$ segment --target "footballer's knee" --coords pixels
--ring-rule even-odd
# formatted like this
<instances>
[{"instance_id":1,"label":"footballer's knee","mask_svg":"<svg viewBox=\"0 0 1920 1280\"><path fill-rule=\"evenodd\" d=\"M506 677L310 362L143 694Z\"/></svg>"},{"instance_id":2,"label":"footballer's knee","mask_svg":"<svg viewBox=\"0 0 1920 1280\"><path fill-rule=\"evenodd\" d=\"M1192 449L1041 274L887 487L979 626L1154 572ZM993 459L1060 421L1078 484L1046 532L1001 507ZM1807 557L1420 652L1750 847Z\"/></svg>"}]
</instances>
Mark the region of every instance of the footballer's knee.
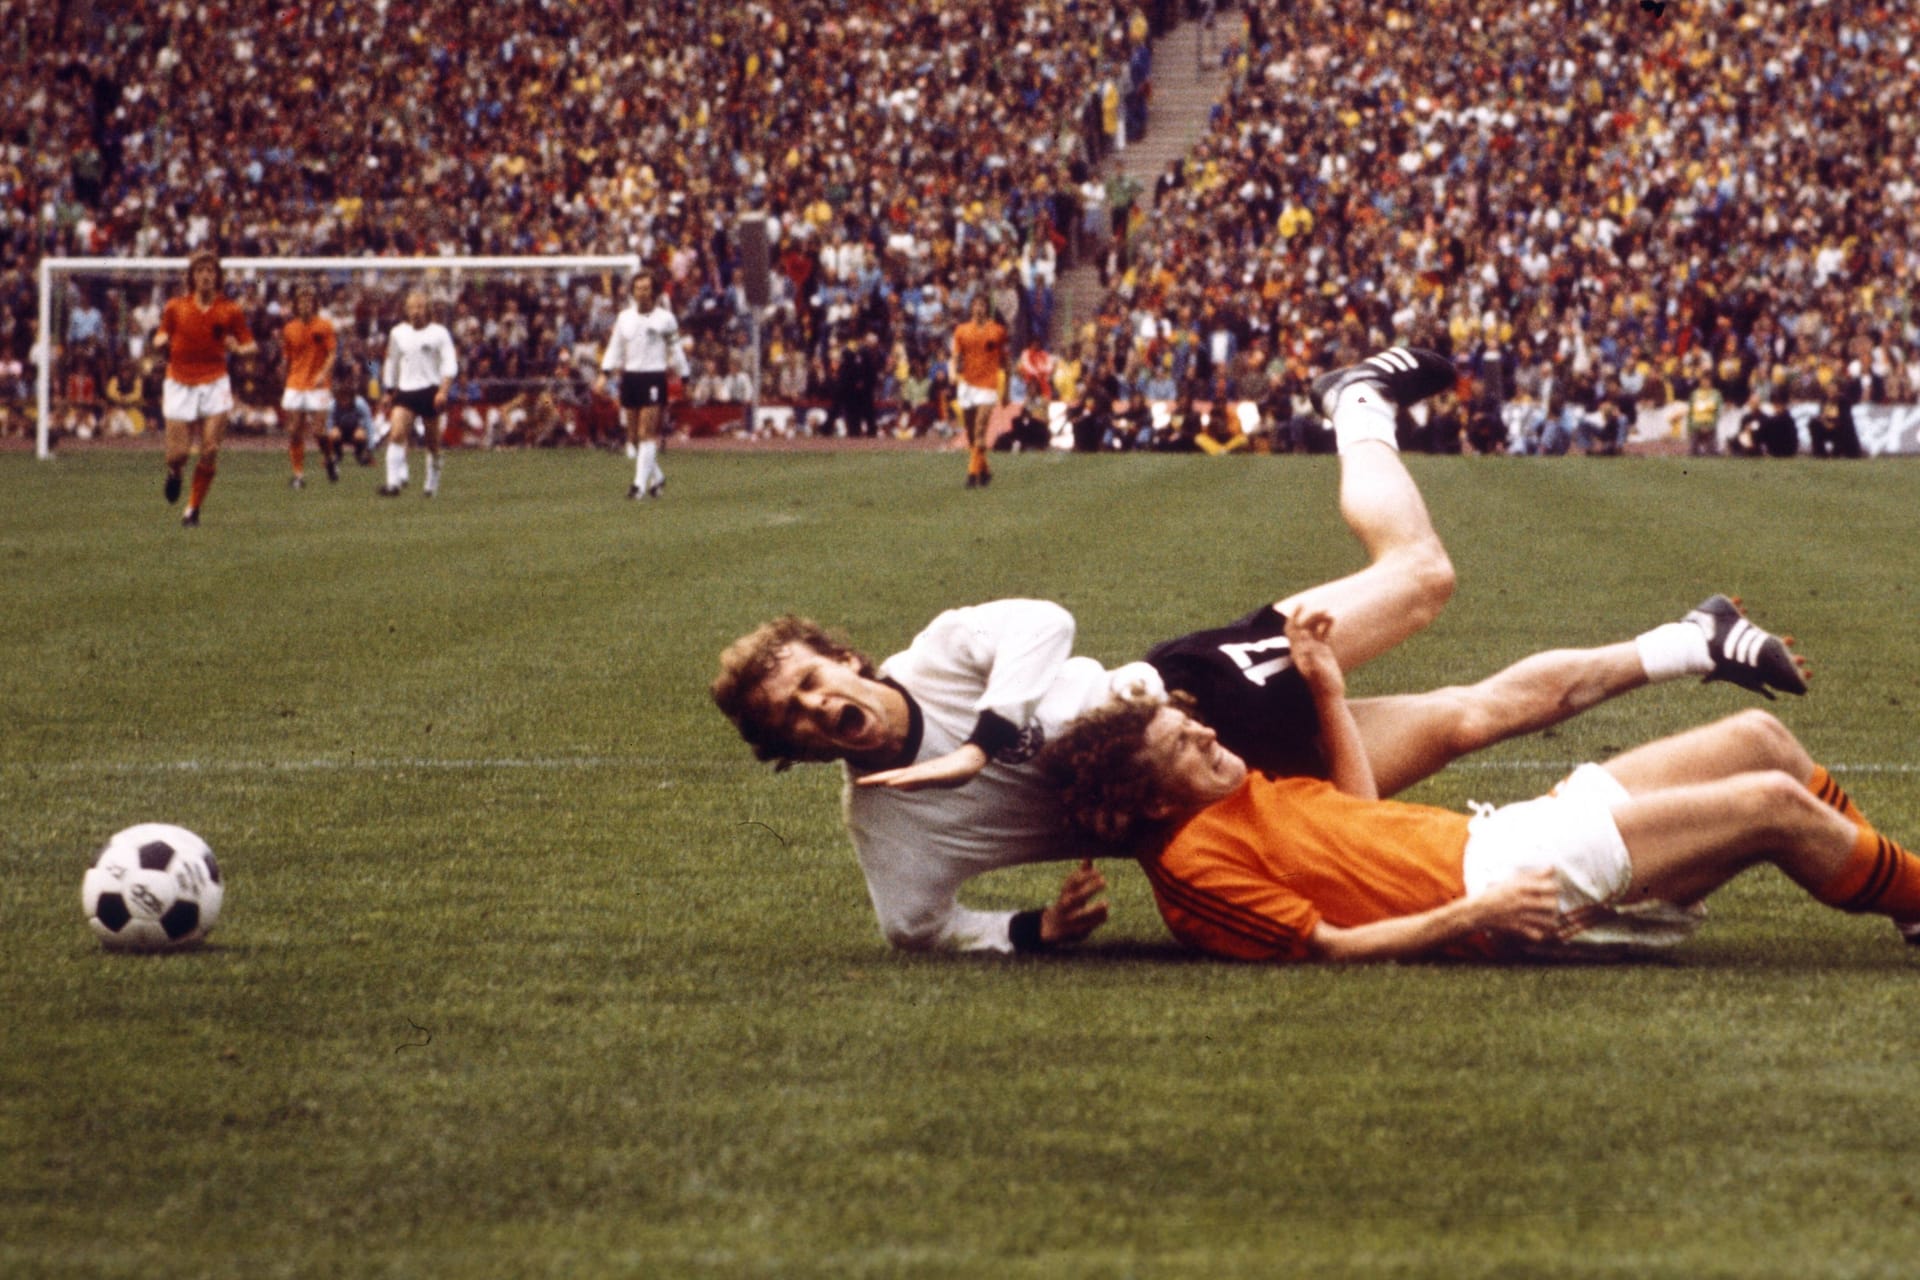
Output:
<instances>
[{"instance_id":1,"label":"footballer's knee","mask_svg":"<svg viewBox=\"0 0 1920 1280\"><path fill-rule=\"evenodd\" d=\"M1789 729L1772 713L1760 708L1748 708L1736 713L1721 722L1727 732L1735 736L1757 756L1767 761L1770 766L1793 771L1812 764L1805 750Z\"/></svg>"},{"instance_id":2,"label":"footballer's knee","mask_svg":"<svg viewBox=\"0 0 1920 1280\"><path fill-rule=\"evenodd\" d=\"M1429 534L1395 551L1396 567L1410 585L1408 607L1422 627L1434 620L1451 598L1456 584L1456 575L1450 558L1438 536Z\"/></svg>"}]
</instances>

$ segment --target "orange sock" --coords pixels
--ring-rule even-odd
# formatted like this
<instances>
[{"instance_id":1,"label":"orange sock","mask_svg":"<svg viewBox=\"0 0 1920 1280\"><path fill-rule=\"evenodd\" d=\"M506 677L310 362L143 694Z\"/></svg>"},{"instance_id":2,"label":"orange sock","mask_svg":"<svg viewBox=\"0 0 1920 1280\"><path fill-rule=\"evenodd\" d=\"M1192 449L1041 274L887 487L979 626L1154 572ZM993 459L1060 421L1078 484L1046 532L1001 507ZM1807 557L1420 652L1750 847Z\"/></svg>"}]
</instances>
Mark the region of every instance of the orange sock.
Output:
<instances>
[{"instance_id":1,"label":"orange sock","mask_svg":"<svg viewBox=\"0 0 1920 1280\"><path fill-rule=\"evenodd\" d=\"M216 472L216 463L203 457L196 466L193 476L188 505L196 511L201 508L207 491L210 487Z\"/></svg>"},{"instance_id":2,"label":"orange sock","mask_svg":"<svg viewBox=\"0 0 1920 1280\"><path fill-rule=\"evenodd\" d=\"M975 446L971 450L970 473L976 475L984 475L988 470L988 455L985 447Z\"/></svg>"},{"instance_id":3,"label":"orange sock","mask_svg":"<svg viewBox=\"0 0 1920 1280\"><path fill-rule=\"evenodd\" d=\"M293 472L296 476L303 474L306 448L304 440L297 440L290 443L289 448Z\"/></svg>"},{"instance_id":4,"label":"orange sock","mask_svg":"<svg viewBox=\"0 0 1920 1280\"><path fill-rule=\"evenodd\" d=\"M1896 843L1867 827L1859 830L1847 866L1830 881L1813 892L1819 900L1848 912L1874 912L1905 921L1920 920L1920 859Z\"/></svg>"},{"instance_id":5,"label":"orange sock","mask_svg":"<svg viewBox=\"0 0 1920 1280\"><path fill-rule=\"evenodd\" d=\"M1816 764L1812 774L1806 784L1809 790L1823 803L1839 812L1858 828L1871 829L1871 825L1851 799L1825 768Z\"/></svg>"}]
</instances>

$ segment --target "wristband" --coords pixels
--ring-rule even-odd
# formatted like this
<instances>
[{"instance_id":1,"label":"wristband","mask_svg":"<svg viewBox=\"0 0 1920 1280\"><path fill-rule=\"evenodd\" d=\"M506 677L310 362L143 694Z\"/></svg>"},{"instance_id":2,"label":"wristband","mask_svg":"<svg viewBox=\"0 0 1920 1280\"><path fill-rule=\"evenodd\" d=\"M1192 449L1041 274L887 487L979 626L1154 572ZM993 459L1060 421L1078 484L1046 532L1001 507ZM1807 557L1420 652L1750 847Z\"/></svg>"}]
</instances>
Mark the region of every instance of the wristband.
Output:
<instances>
[{"instance_id":1,"label":"wristband","mask_svg":"<svg viewBox=\"0 0 1920 1280\"><path fill-rule=\"evenodd\" d=\"M972 733L965 742L981 747L990 761L1003 750L1017 745L1020 739L1020 729L1012 722L994 712L988 711L981 714Z\"/></svg>"},{"instance_id":2,"label":"wristband","mask_svg":"<svg viewBox=\"0 0 1920 1280\"><path fill-rule=\"evenodd\" d=\"M1052 945L1044 940L1041 933L1043 913L1042 909L1032 909L1015 913L1009 923L1009 936L1015 952L1042 952L1052 950Z\"/></svg>"}]
</instances>

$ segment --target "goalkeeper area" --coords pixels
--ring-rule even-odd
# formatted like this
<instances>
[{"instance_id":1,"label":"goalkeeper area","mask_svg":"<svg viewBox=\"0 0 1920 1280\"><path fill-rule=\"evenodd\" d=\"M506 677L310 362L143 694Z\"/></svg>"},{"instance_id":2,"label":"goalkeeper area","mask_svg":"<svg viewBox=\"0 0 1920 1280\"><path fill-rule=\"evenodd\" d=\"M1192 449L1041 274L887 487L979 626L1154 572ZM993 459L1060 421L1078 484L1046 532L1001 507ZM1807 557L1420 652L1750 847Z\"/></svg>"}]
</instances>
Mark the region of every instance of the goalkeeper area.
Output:
<instances>
[{"instance_id":1,"label":"goalkeeper area","mask_svg":"<svg viewBox=\"0 0 1920 1280\"><path fill-rule=\"evenodd\" d=\"M228 428L233 441L279 433L283 373L279 330L293 315L292 293L299 284L312 285L340 340L333 381L336 422L368 428L378 395L383 336L400 318L406 292L423 290L434 318L449 328L464 363L447 421L452 443L534 442L551 432L613 434L613 424L589 421L587 391L613 319L626 304L626 284L640 264L637 255L477 257L223 257L224 290L246 313L261 351L230 363L236 406ZM35 389L35 452L45 460L59 447L105 441L158 442L164 361L149 347L166 301L185 292L186 259L47 257L37 268L39 333L57 335L52 360L38 364Z\"/></svg>"},{"instance_id":2,"label":"goalkeeper area","mask_svg":"<svg viewBox=\"0 0 1920 1280\"><path fill-rule=\"evenodd\" d=\"M1912 1047L1920 957L1881 919L1825 911L1768 868L1728 886L1698 939L1663 960L1629 964L1273 969L1199 961L1168 940L1137 867L1108 861L1114 919L1069 955L986 960L890 952L840 825L838 770L758 766L706 697L722 645L782 609L828 621L877 658L899 650L941 608L1014 594L1059 600L1079 618L1078 651L1108 662L1358 566L1329 457L1021 454L998 460L991 493L968 492L940 453L674 452L664 501L622 502L623 463L582 449L477 452L444 500L376 504L356 485L288 491L281 458L241 451L223 467L217 521L183 535L145 452L87 448L48 464L2 454L1 767L0 1276L888 1277L1842 1277L1907 1275L1920 1251L1920 1122ZM1891 837L1920 837L1919 660L1912 465L1686 459L1408 458L1458 569L1458 592L1433 627L1349 679L1355 696L1465 682L1540 649L1623 639L1724 590L1800 644L1815 669L1810 694L1769 704ZM142 820L180 823L211 842L227 886L221 921L203 951L155 958L104 954L81 917L81 873L110 834ZM1639 691L1558 728L1472 757L1406 797L1454 809L1538 795L1576 763L1760 703L1733 687L1679 682ZM1041 865L984 878L966 896L983 909L1047 901L1065 868Z\"/></svg>"}]
</instances>

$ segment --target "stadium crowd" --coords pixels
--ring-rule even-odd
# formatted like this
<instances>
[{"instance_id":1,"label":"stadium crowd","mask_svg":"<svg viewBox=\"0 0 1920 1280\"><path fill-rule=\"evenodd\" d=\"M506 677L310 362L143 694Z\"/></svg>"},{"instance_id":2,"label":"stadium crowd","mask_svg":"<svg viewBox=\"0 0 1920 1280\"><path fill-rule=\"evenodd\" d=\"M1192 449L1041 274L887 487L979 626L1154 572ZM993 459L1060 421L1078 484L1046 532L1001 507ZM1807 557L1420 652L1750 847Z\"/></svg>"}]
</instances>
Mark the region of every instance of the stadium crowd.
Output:
<instances>
[{"instance_id":1,"label":"stadium crowd","mask_svg":"<svg viewBox=\"0 0 1920 1280\"><path fill-rule=\"evenodd\" d=\"M1920 10L1871 0L1797 6L1765 0L1701 0L1652 12L1604 0L1538 0L1500 7L1448 0L1415 6L1250 0L1248 43L1204 141L1157 182L1151 211L1102 310L1076 341L1095 377L1127 394L1158 380L1196 395L1267 402L1278 423L1297 414L1312 374L1398 340L1449 352L1469 375L1465 401L1446 405L1416 433L1429 447L1557 450L1614 445L1637 404L1685 401L1707 387L1731 414L1806 399L1839 405L1920 399L1920 352L1912 290L1920 258L1913 171L1920 139Z\"/></svg>"},{"instance_id":2,"label":"stadium crowd","mask_svg":"<svg viewBox=\"0 0 1920 1280\"><path fill-rule=\"evenodd\" d=\"M0 0L0 18L20 37L4 55L10 84L0 115L0 351L27 360L35 263L40 254L168 255L211 244L227 255L636 253L659 271L716 395L736 389L742 372L737 217L750 209L771 214L777 242L768 378L820 395L856 331L871 332L924 376L976 290L1021 302L1020 324L1045 331L1053 277L1080 224L1080 189L1102 158L1145 125L1152 34L1174 20L1174 0L963 0L927 6L864 1L520 0L484 5L428 0L290 7L250 0L221 5L217 21L191 0L133 0L110 7ZM601 336L605 316L581 314L569 292L532 285L469 299L478 312L514 304L525 339L476 353L493 378L552 369L572 335ZM129 292L93 285L62 314L102 309L108 355L128 355ZM376 334L394 306L353 307ZM101 385L118 370L89 361L84 372Z\"/></svg>"},{"instance_id":3,"label":"stadium crowd","mask_svg":"<svg viewBox=\"0 0 1920 1280\"><path fill-rule=\"evenodd\" d=\"M1506 6L1245 0L1248 39L1226 46L1234 78L1201 144L1146 192L1101 177L1101 162L1146 123L1154 35L1201 0L962 0L912 7L867 0L519 0L483 7L433 0L289 7L237 0L212 21L189 0L130 0L114 6L3 0L10 90L0 101L0 401L18 394L31 372L35 261L44 253L174 255L208 243L228 254L635 252L660 272L696 352L690 396L735 400L750 387L736 219L763 210L774 232L761 397L833 403L877 397L926 422L943 418L947 335L982 289L1013 331L1013 350L1050 343L1046 383L1085 420L1136 402L1250 401L1282 442L1307 443L1306 381L1391 340L1435 346L1457 357L1470 381L1412 439L1441 449L1612 447L1635 406L1714 390L1728 413L1800 398L1843 403L1920 399L1913 160L1920 137L1920 12L1880 0L1691 0L1654 13L1608 0L1537 0ZM498 403L580 371L610 321L617 284L529 279L475 284L445 299L462 317L481 396ZM137 379L139 291L95 281L63 298L59 388L74 402ZM1110 287L1097 315L1054 333L1053 287L1060 269L1091 254ZM398 299L373 290L347 299L349 368L365 367Z\"/></svg>"}]
</instances>

